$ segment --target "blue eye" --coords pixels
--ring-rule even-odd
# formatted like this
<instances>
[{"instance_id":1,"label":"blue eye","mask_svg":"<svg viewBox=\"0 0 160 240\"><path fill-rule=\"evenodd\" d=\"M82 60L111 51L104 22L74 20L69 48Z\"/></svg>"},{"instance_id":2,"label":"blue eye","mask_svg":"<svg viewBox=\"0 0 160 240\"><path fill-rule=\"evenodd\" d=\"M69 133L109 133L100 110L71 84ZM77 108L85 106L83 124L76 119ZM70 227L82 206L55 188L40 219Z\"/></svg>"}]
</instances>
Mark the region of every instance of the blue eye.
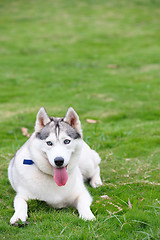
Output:
<instances>
[{"instance_id":1,"label":"blue eye","mask_svg":"<svg viewBox=\"0 0 160 240\"><path fill-rule=\"evenodd\" d=\"M50 141L49 141L45 143L49 146L52 146L54 144Z\"/></svg>"},{"instance_id":2,"label":"blue eye","mask_svg":"<svg viewBox=\"0 0 160 240\"><path fill-rule=\"evenodd\" d=\"M71 140L65 139L64 142L64 144L68 144L72 141Z\"/></svg>"}]
</instances>

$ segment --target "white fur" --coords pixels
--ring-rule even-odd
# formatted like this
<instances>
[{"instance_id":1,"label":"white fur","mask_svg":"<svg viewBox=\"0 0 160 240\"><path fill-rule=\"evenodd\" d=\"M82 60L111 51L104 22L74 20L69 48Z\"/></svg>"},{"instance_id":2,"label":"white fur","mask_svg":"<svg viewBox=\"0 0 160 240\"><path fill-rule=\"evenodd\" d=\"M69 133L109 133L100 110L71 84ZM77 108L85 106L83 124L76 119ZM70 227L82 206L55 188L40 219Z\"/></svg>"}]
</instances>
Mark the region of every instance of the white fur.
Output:
<instances>
[{"instance_id":1,"label":"white fur","mask_svg":"<svg viewBox=\"0 0 160 240\"><path fill-rule=\"evenodd\" d=\"M17 152L15 156L10 162L8 170L8 175L12 186L17 194L14 200L14 204L15 212L10 221L11 224L15 224L19 220L25 222L27 218L27 201L30 199L37 199L45 201L52 206L56 208L61 208L69 206L74 206L78 211L81 218L85 220L91 220L96 219L90 209L92 199L85 186L83 180L90 178L90 183L92 187L96 187L102 184L100 177L100 171L99 167L100 159L99 155L86 144L81 138L71 141L71 144L65 145L63 143L64 139L70 139L64 132L60 133L58 141L53 133L49 134L48 138L44 140L40 140L36 138L36 132L34 132L30 138ZM53 178L55 164L53 159L57 156L62 156L65 160L64 165L67 166L68 178L66 185L61 187L57 186ZM32 165L23 165L23 159L32 159L35 163ZM42 120L41 118L40 122L36 122L35 130L43 127ZM47 146L46 141L52 141L54 144L54 148ZM46 116L44 120L48 123ZM41 111L41 116L42 115L42 108Z\"/></svg>"}]
</instances>

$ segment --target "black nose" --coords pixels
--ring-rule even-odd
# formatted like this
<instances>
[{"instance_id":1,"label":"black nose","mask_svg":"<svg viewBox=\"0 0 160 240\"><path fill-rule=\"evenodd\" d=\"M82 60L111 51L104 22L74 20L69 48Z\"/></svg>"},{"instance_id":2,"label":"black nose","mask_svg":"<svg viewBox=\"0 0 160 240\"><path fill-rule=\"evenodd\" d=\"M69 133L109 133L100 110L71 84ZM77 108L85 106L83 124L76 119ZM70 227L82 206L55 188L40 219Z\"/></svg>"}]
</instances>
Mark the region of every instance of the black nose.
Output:
<instances>
[{"instance_id":1,"label":"black nose","mask_svg":"<svg viewBox=\"0 0 160 240\"><path fill-rule=\"evenodd\" d=\"M63 165L64 161L65 160L61 157L56 157L54 160L54 161L57 167L58 166L59 167Z\"/></svg>"}]
</instances>

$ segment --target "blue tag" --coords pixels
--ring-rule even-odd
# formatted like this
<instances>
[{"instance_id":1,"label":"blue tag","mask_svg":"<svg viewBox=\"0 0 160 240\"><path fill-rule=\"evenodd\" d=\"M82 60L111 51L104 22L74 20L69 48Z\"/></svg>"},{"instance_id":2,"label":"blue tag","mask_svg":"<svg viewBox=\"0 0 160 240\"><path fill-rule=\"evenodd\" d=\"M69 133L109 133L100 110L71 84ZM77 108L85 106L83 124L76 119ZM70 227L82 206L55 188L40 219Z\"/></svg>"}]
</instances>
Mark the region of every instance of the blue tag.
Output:
<instances>
[{"instance_id":1,"label":"blue tag","mask_svg":"<svg viewBox=\"0 0 160 240\"><path fill-rule=\"evenodd\" d=\"M27 165L31 165L35 163L31 160L29 159L24 159L23 162L23 164Z\"/></svg>"}]
</instances>

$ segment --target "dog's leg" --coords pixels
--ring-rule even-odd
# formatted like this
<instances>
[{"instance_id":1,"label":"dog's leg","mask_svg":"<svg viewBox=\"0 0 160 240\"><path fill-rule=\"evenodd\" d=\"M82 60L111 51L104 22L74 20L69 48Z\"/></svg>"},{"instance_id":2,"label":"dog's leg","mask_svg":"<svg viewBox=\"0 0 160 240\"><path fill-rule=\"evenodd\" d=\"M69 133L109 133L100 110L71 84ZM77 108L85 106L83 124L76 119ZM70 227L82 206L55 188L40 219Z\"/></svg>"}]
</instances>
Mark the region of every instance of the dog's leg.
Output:
<instances>
[{"instance_id":1,"label":"dog's leg","mask_svg":"<svg viewBox=\"0 0 160 240\"><path fill-rule=\"evenodd\" d=\"M19 221L20 220L24 223L25 223L28 216L27 215L27 203L25 199L18 195L17 194L14 200L14 204L15 212L11 219L10 220L10 224L12 224L12 225Z\"/></svg>"},{"instance_id":2,"label":"dog's leg","mask_svg":"<svg viewBox=\"0 0 160 240\"><path fill-rule=\"evenodd\" d=\"M77 205L76 207L79 213L79 217L85 220L95 220L95 216L93 214L90 209L90 204L91 206L92 199L88 192L86 191L88 190L84 190L84 192L80 194L80 195L77 200Z\"/></svg>"},{"instance_id":3,"label":"dog's leg","mask_svg":"<svg viewBox=\"0 0 160 240\"><path fill-rule=\"evenodd\" d=\"M102 182L100 176L100 169L98 165L96 169L96 170L90 181L90 185L94 188L95 188L102 185Z\"/></svg>"}]
</instances>

